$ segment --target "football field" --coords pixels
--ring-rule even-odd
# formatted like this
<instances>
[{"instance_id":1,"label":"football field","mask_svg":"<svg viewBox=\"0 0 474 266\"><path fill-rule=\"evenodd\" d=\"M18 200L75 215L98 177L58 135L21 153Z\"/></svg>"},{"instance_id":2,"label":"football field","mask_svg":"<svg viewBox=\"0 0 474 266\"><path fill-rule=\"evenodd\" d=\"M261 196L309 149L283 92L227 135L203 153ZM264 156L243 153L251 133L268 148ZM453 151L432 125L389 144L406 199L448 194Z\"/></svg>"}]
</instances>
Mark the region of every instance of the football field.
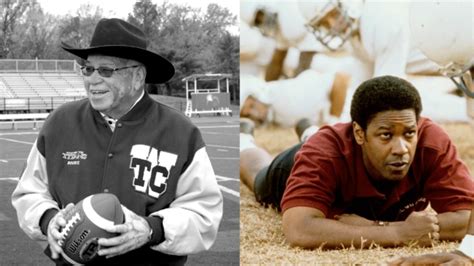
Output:
<instances>
[{"instance_id":1,"label":"football field","mask_svg":"<svg viewBox=\"0 0 474 266\"><path fill-rule=\"evenodd\" d=\"M224 198L224 213L216 241L212 248L208 251L189 256L187 264L192 265L239 265L239 184L238 168L239 156L239 124L238 117L202 117L190 119L200 129L207 146L207 150L215 171L217 180ZM29 239L19 227L17 221L16 214L11 204L11 194L25 165L28 154L38 134L37 130L5 130L0 132L0 265L53 265L51 261L43 254L43 249L39 243Z\"/></svg>"}]
</instances>

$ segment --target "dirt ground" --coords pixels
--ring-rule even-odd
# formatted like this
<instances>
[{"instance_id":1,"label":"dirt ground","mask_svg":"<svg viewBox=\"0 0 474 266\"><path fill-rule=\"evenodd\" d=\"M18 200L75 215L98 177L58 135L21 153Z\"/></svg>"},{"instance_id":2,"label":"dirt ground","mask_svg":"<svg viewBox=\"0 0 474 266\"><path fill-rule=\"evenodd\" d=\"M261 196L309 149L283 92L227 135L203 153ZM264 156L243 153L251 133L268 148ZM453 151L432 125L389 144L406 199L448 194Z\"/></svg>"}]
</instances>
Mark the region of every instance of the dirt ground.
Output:
<instances>
[{"instance_id":1,"label":"dirt ground","mask_svg":"<svg viewBox=\"0 0 474 266\"><path fill-rule=\"evenodd\" d=\"M306 250L289 246L286 242L281 229L281 215L274 210L261 207L255 200L252 192L241 183L240 192L240 265L257 264L298 264L302 265L315 264L331 265L336 264L378 264L390 261L397 257L410 255L451 251L459 245L454 242L444 242L437 244L430 248L407 247L399 248L382 248L375 245L363 250L352 248L324 251L320 249L312 250ZM273 126L268 126L256 129L255 136L258 145L264 147L274 156L284 149L299 142L293 129L284 129ZM462 159L468 166L471 172L474 173L474 127L463 123L441 124L447 132L456 146Z\"/></svg>"}]
</instances>

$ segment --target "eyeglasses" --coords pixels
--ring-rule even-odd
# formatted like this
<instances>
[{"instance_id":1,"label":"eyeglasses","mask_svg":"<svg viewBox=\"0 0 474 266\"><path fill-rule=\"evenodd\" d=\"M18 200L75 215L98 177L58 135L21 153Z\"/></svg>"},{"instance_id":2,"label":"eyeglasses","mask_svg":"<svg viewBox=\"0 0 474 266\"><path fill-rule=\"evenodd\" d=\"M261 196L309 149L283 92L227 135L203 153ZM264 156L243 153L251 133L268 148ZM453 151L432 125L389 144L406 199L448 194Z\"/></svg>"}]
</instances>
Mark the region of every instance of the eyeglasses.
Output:
<instances>
[{"instance_id":1,"label":"eyeglasses","mask_svg":"<svg viewBox=\"0 0 474 266\"><path fill-rule=\"evenodd\" d=\"M115 71L122 70L124 69L137 67L140 65L132 65L134 66L129 66L118 68L113 68L101 66L97 68L95 68L91 66L82 66L80 67L84 76L91 76L96 69L98 73L98 74L103 77L111 77Z\"/></svg>"}]
</instances>

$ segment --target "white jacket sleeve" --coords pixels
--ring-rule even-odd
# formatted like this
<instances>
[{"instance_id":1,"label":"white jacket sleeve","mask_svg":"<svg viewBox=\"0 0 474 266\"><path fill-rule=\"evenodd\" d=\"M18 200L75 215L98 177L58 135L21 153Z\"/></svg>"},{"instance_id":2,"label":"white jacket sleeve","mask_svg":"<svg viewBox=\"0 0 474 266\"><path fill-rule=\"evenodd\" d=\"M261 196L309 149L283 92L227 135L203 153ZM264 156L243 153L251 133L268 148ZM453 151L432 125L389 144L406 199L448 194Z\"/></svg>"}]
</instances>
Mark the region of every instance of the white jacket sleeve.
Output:
<instances>
[{"instance_id":1,"label":"white jacket sleeve","mask_svg":"<svg viewBox=\"0 0 474 266\"><path fill-rule=\"evenodd\" d=\"M47 238L42 234L39 223L41 217L47 209L54 208L58 209L58 205L52 198L48 188L48 178L46 168L46 162L44 157L38 150L35 142L28 157L26 167L12 195L12 204L16 210L20 228L31 238L37 240L43 240Z\"/></svg>"},{"instance_id":2,"label":"white jacket sleeve","mask_svg":"<svg viewBox=\"0 0 474 266\"><path fill-rule=\"evenodd\" d=\"M151 248L161 252L174 255L187 255L210 249L216 238L218 229L223 211L223 201L211 163L204 146L196 152L193 160L186 170L181 176L177 186L176 199L171 203L169 208L158 211L151 215L163 217L163 224L165 239L162 243Z\"/></svg>"}]
</instances>

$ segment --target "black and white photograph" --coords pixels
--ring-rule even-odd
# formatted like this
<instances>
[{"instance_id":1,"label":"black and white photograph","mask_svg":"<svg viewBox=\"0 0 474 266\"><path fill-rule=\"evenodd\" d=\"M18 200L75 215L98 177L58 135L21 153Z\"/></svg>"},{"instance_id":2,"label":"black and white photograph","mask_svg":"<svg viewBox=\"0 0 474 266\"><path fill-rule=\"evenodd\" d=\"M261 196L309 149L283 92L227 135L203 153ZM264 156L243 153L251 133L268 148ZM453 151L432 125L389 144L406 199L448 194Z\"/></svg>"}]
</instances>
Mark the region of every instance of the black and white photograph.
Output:
<instances>
[{"instance_id":1,"label":"black and white photograph","mask_svg":"<svg viewBox=\"0 0 474 266\"><path fill-rule=\"evenodd\" d=\"M176 1L152 0L102 1L0 0L0 189L0 265L239 265L239 260L239 142L239 1Z\"/></svg>"}]
</instances>

